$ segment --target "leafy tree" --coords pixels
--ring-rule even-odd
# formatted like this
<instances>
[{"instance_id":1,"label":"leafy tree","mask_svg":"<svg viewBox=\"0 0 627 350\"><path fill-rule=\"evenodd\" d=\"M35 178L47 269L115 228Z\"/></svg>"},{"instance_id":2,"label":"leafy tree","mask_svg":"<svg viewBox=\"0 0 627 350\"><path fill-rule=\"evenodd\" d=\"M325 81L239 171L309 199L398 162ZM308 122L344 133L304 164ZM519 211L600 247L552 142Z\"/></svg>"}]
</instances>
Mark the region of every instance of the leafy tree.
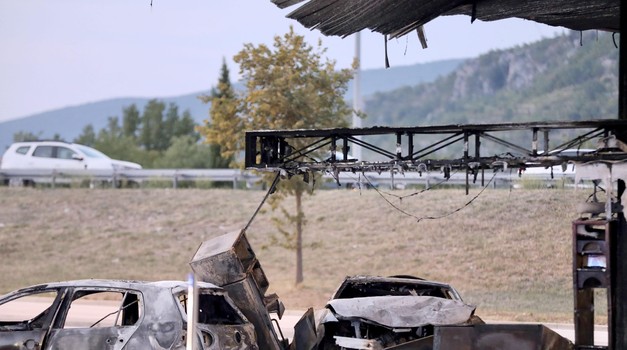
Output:
<instances>
[{"instance_id":1,"label":"leafy tree","mask_svg":"<svg viewBox=\"0 0 627 350\"><path fill-rule=\"evenodd\" d=\"M200 138L200 136L196 130L196 124L189 110L184 110L182 117L178 121L174 127L173 137L178 137L186 135L189 135L194 137L197 142Z\"/></svg>"},{"instance_id":2,"label":"leafy tree","mask_svg":"<svg viewBox=\"0 0 627 350\"><path fill-rule=\"evenodd\" d=\"M107 128L100 131L101 134L104 134L112 138L117 138L121 136L122 136L122 130L119 124L119 120L117 116L109 116L107 122Z\"/></svg>"},{"instance_id":3,"label":"leafy tree","mask_svg":"<svg viewBox=\"0 0 627 350\"><path fill-rule=\"evenodd\" d=\"M213 103L210 112L211 117L219 108L223 103L232 101L234 98L233 88L230 80L228 67L224 58L223 59L220 75L217 87L212 87L210 96L204 95L198 97L205 103ZM222 149L219 143L206 140L209 144L212 151L213 163L215 168L226 168L233 162L234 158L233 154L223 157ZM202 126L197 129L202 133L207 132ZM209 125L211 124L207 119L204 124ZM215 109L212 107L215 105Z\"/></svg>"},{"instance_id":4,"label":"leafy tree","mask_svg":"<svg viewBox=\"0 0 627 350\"><path fill-rule=\"evenodd\" d=\"M213 87L211 91L211 97L208 99L221 97L232 98L234 97L234 94L229 74L229 70L224 57L221 68L220 76L217 87ZM202 98L204 102L208 102L209 101Z\"/></svg>"},{"instance_id":5,"label":"leafy tree","mask_svg":"<svg viewBox=\"0 0 627 350\"><path fill-rule=\"evenodd\" d=\"M199 144L200 136L196 130L195 122L188 109L184 111L182 117L179 114L179 108L175 103L171 103L167 106L161 101L155 99L148 102L141 114L134 104L124 108L121 127L117 116L108 117L107 126L96 133L91 124L84 127L82 133L73 141L96 148L113 158L123 159L139 163L147 169L155 166L167 168L200 168L227 167L229 162L224 160L215 146ZM31 138L38 139L35 134Z\"/></svg>"},{"instance_id":6,"label":"leafy tree","mask_svg":"<svg viewBox=\"0 0 627 350\"><path fill-rule=\"evenodd\" d=\"M41 133L40 131L37 135L31 132L20 131L13 134L13 142L17 142L34 141L39 140L41 137Z\"/></svg>"},{"instance_id":7,"label":"leafy tree","mask_svg":"<svg viewBox=\"0 0 627 350\"><path fill-rule=\"evenodd\" d=\"M240 73L246 82L246 91L239 96L229 96L229 90L222 90L226 93L211 99L210 121L201 130L209 142L221 144L223 156L228 157L234 156L244 148L244 130L262 129L323 128L348 126L348 118L352 112L343 99L349 81L352 77L353 71L349 69L335 70L335 61L323 60L323 56L326 50L321 47L321 42L314 48L306 43L304 37L296 35L291 27L289 32L282 36L275 36L272 49L264 44L257 46L248 43L233 59L240 65ZM303 282L302 252L303 244L302 239L305 217L302 202L303 195L308 192L309 187L299 179L293 178L280 184L278 193L274 195L271 202L273 210L280 209L284 215L284 219L274 218L278 228L285 238L277 242L282 246L296 251L296 284ZM292 195L295 200L295 213L291 214L282 206L282 199Z\"/></svg>"},{"instance_id":8,"label":"leafy tree","mask_svg":"<svg viewBox=\"0 0 627 350\"><path fill-rule=\"evenodd\" d=\"M170 103L168 106L163 124L163 135L164 139L168 141L168 147L170 144L170 140L174 137L177 126L178 126L179 120L178 106L174 103Z\"/></svg>"},{"instance_id":9,"label":"leafy tree","mask_svg":"<svg viewBox=\"0 0 627 350\"><path fill-rule=\"evenodd\" d=\"M136 104L131 104L131 105L123 109L122 126L123 135L127 137L136 138L137 134L141 121L140 115L139 111L135 105Z\"/></svg>"},{"instance_id":10,"label":"leafy tree","mask_svg":"<svg viewBox=\"0 0 627 350\"><path fill-rule=\"evenodd\" d=\"M119 117L109 117L106 128L100 130L97 135L95 142L93 143L93 147L104 153L112 158L126 160L136 162L146 167L150 166L158 154L143 150L138 147L135 138L130 136L124 136L124 130L119 124Z\"/></svg>"},{"instance_id":11,"label":"leafy tree","mask_svg":"<svg viewBox=\"0 0 627 350\"><path fill-rule=\"evenodd\" d=\"M140 144L147 150L153 150L162 151L166 149L167 147L164 134L163 121L164 120L163 113L165 109L165 104L155 99L149 101L144 109L141 120L142 120L142 126L139 138Z\"/></svg>"},{"instance_id":12,"label":"leafy tree","mask_svg":"<svg viewBox=\"0 0 627 350\"><path fill-rule=\"evenodd\" d=\"M160 158L156 160L154 166L160 168L160 167L169 168L189 168L193 169L214 168L223 168L228 167L228 161L220 157L219 150L213 145L199 143L194 135L183 135L172 139L172 144L164 153Z\"/></svg>"},{"instance_id":13,"label":"leafy tree","mask_svg":"<svg viewBox=\"0 0 627 350\"><path fill-rule=\"evenodd\" d=\"M78 137L74 139L74 142L88 146L93 146L96 142L96 134L95 132L92 124L87 124L83 129L81 133Z\"/></svg>"},{"instance_id":14,"label":"leafy tree","mask_svg":"<svg viewBox=\"0 0 627 350\"><path fill-rule=\"evenodd\" d=\"M109 133L100 131L97 140L93 147L104 153L112 158L125 160L135 162L140 164L146 168L151 168L156 159L159 157L159 153L155 151L149 151L142 149L136 145L136 142L133 138L124 136L112 137Z\"/></svg>"}]
</instances>

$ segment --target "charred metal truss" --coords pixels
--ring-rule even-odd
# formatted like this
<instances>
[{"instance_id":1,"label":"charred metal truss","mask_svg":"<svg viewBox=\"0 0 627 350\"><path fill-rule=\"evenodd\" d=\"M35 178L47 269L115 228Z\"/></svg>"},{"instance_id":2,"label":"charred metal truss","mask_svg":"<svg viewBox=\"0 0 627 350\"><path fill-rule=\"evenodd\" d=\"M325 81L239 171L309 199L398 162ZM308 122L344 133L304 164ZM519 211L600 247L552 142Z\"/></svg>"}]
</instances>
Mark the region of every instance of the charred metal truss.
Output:
<instances>
[{"instance_id":1,"label":"charred metal truss","mask_svg":"<svg viewBox=\"0 0 627 350\"><path fill-rule=\"evenodd\" d=\"M616 135L627 129L627 120L593 120L595 121L452 125L413 127L394 127L346 128L307 130L274 130L252 131L246 133L245 165L247 169L278 171L288 176L320 171L335 173L344 172L394 172L442 170L446 176L453 170L464 170L476 180L477 174L486 169L495 169L541 167L560 165L568 162L609 161L627 160L627 153L616 146L624 140L617 140ZM363 159L349 159L349 151L353 145L359 146L387 159L383 161L370 161ZM457 143L463 144L463 154L454 159L441 159L433 157L434 153ZM529 131L532 140L530 145L517 145L506 139L506 131ZM391 150L379 147L359 137L372 135L395 138L395 147ZM509 151L498 155L487 156L482 154L481 143L487 140L505 148ZM590 140L601 141L601 145L595 152L566 154L565 149L577 149ZM565 142L552 146L550 142L552 132L570 130L575 136ZM439 140L419 149L415 149L415 139L425 135L438 135ZM319 154L330 155L321 161Z\"/></svg>"}]
</instances>

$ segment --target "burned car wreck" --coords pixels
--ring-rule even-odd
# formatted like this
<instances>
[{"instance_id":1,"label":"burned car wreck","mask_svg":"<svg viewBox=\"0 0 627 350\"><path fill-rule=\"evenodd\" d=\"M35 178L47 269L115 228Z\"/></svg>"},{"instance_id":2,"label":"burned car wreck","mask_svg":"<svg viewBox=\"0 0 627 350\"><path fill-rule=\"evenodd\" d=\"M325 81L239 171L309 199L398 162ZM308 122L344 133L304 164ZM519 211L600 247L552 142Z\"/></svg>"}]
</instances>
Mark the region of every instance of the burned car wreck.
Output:
<instances>
[{"instance_id":1,"label":"burned car wreck","mask_svg":"<svg viewBox=\"0 0 627 350\"><path fill-rule=\"evenodd\" d=\"M197 322L194 326L198 349L267 349L271 350L354 349L382 349L410 344L414 349L424 345L430 350L436 325L467 324L479 319L473 316L474 307L464 304L456 290L449 285L405 276L389 277L355 276L346 278L331 298L326 308L316 313L310 308L295 325L292 339L285 338L276 320L282 316L284 307L275 294L266 294L269 283L243 231L227 234L202 242L189 264L198 279L197 302L189 302L189 283L173 281L151 282L105 280L85 280L53 283L24 288L0 297L0 349L53 349L60 348L93 349L165 349L180 350L186 348L188 309L193 303L198 306ZM36 306L31 310L20 309L24 302Z\"/></svg>"},{"instance_id":2,"label":"burned car wreck","mask_svg":"<svg viewBox=\"0 0 627 350\"><path fill-rule=\"evenodd\" d=\"M344 280L323 309L318 312L308 309L294 326L293 337L285 337L276 319L281 319L284 309L276 294L266 294L269 283L243 231L219 236L202 243L189 263L198 281L196 285L177 281L148 282L101 280L85 280L43 284L18 290L0 297L0 350L95 349L127 350L134 349L157 349L184 350L192 343L195 350L223 349L305 350L356 349L384 349L449 350L472 344L469 349L502 348L497 344L518 344L514 332L529 339L530 349L537 349L536 344L544 344L541 350L573 349L570 342L540 325L488 325L474 315L475 307L464 303L456 290L449 285L408 276L377 277L373 276L351 276ZM195 310L198 316L189 318L190 310Z\"/></svg>"},{"instance_id":3,"label":"burned car wreck","mask_svg":"<svg viewBox=\"0 0 627 350\"><path fill-rule=\"evenodd\" d=\"M483 323L474 313L475 307L464 303L456 290L447 284L427 281L409 276L382 277L368 276L355 276L346 278L333 295L326 308L316 313L309 309L294 327L294 337L291 343L282 337L281 330L276 331L272 325L273 313L280 318L284 308L276 295L265 295L269 284L254 253L243 232L234 232L203 242L189 264L199 279L219 286L227 290L237 306L255 326L259 347L265 349L300 349L304 350L319 349L383 349L409 343L415 348L419 342L431 349L435 325L457 325Z\"/></svg>"},{"instance_id":4,"label":"burned car wreck","mask_svg":"<svg viewBox=\"0 0 627 350\"><path fill-rule=\"evenodd\" d=\"M19 349L174 349L185 349L186 341L187 283L175 281L149 282L106 280L81 280L38 285L18 290L0 297L0 349L6 350ZM207 283L198 283L198 320L196 332L201 349L257 349L254 327L236 307L223 289Z\"/></svg>"},{"instance_id":5,"label":"burned car wreck","mask_svg":"<svg viewBox=\"0 0 627 350\"><path fill-rule=\"evenodd\" d=\"M431 349L433 344L434 326L445 325L463 325L484 323L474 313L475 307L464 303L456 290L448 284L429 281L409 276L380 277L376 276L352 276L346 278L334 294L318 317L317 331L318 339L318 349L402 349L406 348L417 349Z\"/></svg>"}]
</instances>

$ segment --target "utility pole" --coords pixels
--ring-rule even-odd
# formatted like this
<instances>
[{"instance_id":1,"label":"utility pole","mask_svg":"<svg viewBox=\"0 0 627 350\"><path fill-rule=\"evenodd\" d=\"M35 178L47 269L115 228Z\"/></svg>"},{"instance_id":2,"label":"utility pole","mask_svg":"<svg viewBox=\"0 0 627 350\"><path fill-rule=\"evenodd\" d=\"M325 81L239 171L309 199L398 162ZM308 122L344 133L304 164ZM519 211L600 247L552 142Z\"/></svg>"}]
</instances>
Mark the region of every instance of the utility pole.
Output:
<instances>
[{"instance_id":1,"label":"utility pole","mask_svg":"<svg viewBox=\"0 0 627 350\"><path fill-rule=\"evenodd\" d=\"M355 34L355 58L357 65L354 77L353 84L353 107L352 128L361 128L363 122L356 112L361 111L361 93L360 89L361 81L361 64L360 35L360 31ZM362 160L361 146L353 145L351 151L351 155L358 160Z\"/></svg>"}]
</instances>

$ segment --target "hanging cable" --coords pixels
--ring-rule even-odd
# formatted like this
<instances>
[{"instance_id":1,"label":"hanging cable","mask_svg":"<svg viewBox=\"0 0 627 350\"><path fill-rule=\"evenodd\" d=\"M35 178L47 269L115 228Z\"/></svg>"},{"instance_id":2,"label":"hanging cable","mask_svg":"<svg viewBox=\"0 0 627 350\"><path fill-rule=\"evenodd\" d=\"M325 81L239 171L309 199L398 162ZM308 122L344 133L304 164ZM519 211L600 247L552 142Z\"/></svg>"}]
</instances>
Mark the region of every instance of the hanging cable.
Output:
<instances>
[{"instance_id":1,"label":"hanging cable","mask_svg":"<svg viewBox=\"0 0 627 350\"><path fill-rule=\"evenodd\" d=\"M270 194L274 193L275 190L278 183L280 179L280 172L277 172L275 177L268 191L255 211L245 227L244 226L243 232L247 231L248 228L258 213Z\"/></svg>"},{"instance_id":2,"label":"hanging cable","mask_svg":"<svg viewBox=\"0 0 627 350\"><path fill-rule=\"evenodd\" d=\"M419 217L404 210L400 208L394 204L384 196L383 192L373 186L367 178L366 179L376 192L392 207L404 215L414 218L419 222L423 220L432 220L444 218L449 216L460 211L468 206L482 194L485 190L492 182L496 176L498 172L494 172L493 176L490 179L486 185L481 189L479 193L462 206L452 211L442 215L438 216L433 216Z\"/></svg>"},{"instance_id":3,"label":"hanging cable","mask_svg":"<svg viewBox=\"0 0 627 350\"><path fill-rule=\"evenodd\" d=\"M403 210L395 205L385 197L381 191L372 184L368 178L364 176L366 180L375 191L392 207L403 214L407 216L419 219L418 217L414 215Z\"/></svg>"},{"instance_id":4,"label":"hanging cable","mask_svg":"<svg viewBox=\"0 0 627 350\"><path fill-rule=\"evenodd\" d=\"M412 193L402 196L384 191L379 191L382 193L389 196L398 198L401 202L404 198L415 196L420 194L449 181L450 177L446 178L439 182L433 185L416 192ZM452 176L458 173L460 171L459 169L454 172L450 175ZM363 172L362 171L363 176L369 181Z\"/></svg>"},{"instance_id":5,"label":"hanging cable","mask_svg":"<svg viewBox=\"0 0 627 350\"><path fill-rule=\"evenodd\" d=\"M434 220L444 218L449 216L460 211L468 206L481 195L490 184L496 176L497 172L494 172L493 176L492 176L488 182L475 196L462 206L458 208L451 212L444 214L440 216L431 216L419 218L418 221L419 222L423 220Z\"/></svg>"}]
</instances>

